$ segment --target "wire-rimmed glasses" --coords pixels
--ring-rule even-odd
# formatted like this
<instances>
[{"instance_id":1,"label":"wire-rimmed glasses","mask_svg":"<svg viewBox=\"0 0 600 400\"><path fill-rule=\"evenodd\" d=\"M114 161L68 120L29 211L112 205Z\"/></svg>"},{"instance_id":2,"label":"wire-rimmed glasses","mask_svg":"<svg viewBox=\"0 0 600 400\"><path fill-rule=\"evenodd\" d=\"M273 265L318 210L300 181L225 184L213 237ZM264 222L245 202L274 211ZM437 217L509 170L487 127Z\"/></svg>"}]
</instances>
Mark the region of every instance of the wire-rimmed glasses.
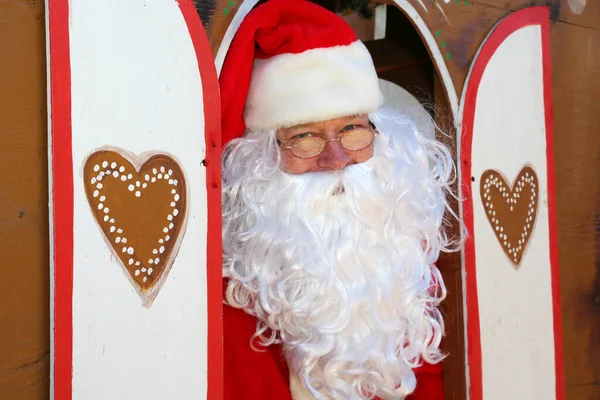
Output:
<instances>
[{"instance_id":1,"label":"wire-rimmed glasses","mask_svg":"<svg viewBox=\"0 0 600 400\"><path fill-rule=\"evenodd\" d=\"M290 150L294 156L305 159L313 158L321 154L328 142L338 141L343 148L350 151L358 151L364 149L373 143L374 139L379 133L375 128L365 128L361 127L343 132L338 138L326 140L318 136L314 136L299 138L287 143L280 142L281 149Z\"/></svg>"}]
</instances>

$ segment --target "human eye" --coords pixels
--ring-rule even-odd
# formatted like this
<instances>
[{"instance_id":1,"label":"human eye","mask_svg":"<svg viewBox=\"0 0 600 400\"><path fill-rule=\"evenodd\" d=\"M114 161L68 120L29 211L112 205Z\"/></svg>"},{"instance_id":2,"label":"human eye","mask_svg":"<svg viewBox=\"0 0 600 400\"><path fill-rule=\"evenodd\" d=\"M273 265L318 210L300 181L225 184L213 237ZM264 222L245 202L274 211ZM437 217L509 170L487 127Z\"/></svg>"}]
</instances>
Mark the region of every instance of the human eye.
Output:
<instances>
[{"instance_id":1,"label":"human eye","mask_svg":"<svg viewBox=\"0 0 600 400\"><path fill-rule=\"evenodd\" d=\"M312 134L308 132L304 132L296 135L291 138L292 141L300 139L308 138L313 136Z\"/></svg>"},{"instance_id":2,"label":"human eye","mask_svg":"<svg viewBox=\"0 0 600 400\"><path fill-rule=\"evenodd\" d=\"M342 132L352 131L353 130L359 128L359 125L353 124L352 124L345 126L342 130Z\"/></svg>"}]
</instances>

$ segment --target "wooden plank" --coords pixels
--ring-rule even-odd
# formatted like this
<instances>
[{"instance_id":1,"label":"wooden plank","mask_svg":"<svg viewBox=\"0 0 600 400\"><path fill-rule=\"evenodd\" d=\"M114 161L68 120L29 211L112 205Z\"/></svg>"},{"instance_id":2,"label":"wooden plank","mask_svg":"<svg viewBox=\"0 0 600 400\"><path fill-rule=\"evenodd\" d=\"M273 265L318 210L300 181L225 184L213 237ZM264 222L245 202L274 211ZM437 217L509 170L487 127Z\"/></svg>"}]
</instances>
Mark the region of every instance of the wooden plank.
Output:
<instances>
[{"instance_id":1,"label":"wooden plank","mask_svg":"<svg viewBox=\"0 0 600 400\"><path fill-rule=\"evenodd\" d=\"M598 211L600 207L600 136L600 55L597 50L600 46L600 31L562 22L553 25L551 30L555 132L555 163L556 169L559 252L561 272L561 288L563 323L564 361L566 400L590 400L600 398L600 267L598 263L600 251ZM595 16L599 21L600 11Z\"/></svg>"},{"instance_id":2,"label":"wooden plank","mask_svg":"<svg viewBox=\"0 0 600 400\"><path fill-rule=\"evenodd\" d=\"M3 56L0 65L0 132L2 137L0 151L0 253L3 257L0 288L0 398L30 400L47 398L49 367L49 277L47 185L46 98L44 1L0 1L0 52Z\"/></svg>"},{"instance_id":3,"label":"wooden plank","mask_svg":"<svg viewBox=\"0 0 600 400\"><path fill-rule=\"evenodd\" d=\"M201 18L212 50L213 58L215 57L226 31L243 0L193 0L196 9Z\"/></svg>"},{"instance_id":4,"label":"wooden plank","mask_svg":"<svg viewBox=\"0 0 600 400\"><path fill-rule=\"evenodd\" d=\"M438 265L447 290L447 297L442 303L441 308L444 319L446 335L442 343L444 353L448 355L443 362L443 381L445 400L462 400L467 398L466 372L465 367L465 342L463 304L462 259L459 251L454 253L441 253ZM438 131L437 138L449 148L456 163L457 160L457 144L452 115L442 83L438 76L434 74L433 86L434 90L434 102L435 122L444 134ZM455 238L460 238L459 224L454 223L449 234ZM449 198L450 203L453 210L458 216L458 200L454 198ZM457 179L452 186L453 193L458 193L458 185L459 179ZM448 216L448 221L453 221L452 217Z\"/></svg>"}]
</instances>

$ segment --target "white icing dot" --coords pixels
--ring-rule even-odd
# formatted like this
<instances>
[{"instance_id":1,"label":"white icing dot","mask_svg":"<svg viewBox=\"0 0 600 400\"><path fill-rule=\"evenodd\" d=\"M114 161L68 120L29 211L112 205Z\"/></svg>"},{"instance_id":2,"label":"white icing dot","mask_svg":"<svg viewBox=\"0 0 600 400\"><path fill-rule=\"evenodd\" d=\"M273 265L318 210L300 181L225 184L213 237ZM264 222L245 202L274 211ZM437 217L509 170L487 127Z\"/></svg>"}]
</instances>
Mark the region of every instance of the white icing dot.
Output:
<instances>
[{"instance_id":1,"label":"white icing dot","mask_svg":"<svg viewBox=\"0 0 600 400\"><path fill-rule=\"evenodd\" d=\"M121 173L124 172L125 168L124 166L120 166L119 169L119 170Z\"/></svg>"},{"instance_id":2,"label":"white icing dot","mask_svg":"<svg viewBox=\"0 0 600 400\"><path fill-rule=\"evenodd\" d=\"M157 176L158 179L162 179L162 175L160 172Z\"/></svg>"},{"instance_id":3,"label":"white icing dot","mask_svg":"<svg viewBox=\"0 0 600 400\"><path fill-rule=\"evenodd\" d=\"M163 232L167 233L169 230L166 226L164 229L163 227Z\"/></svg>"},{"instance_id":4,"label":"white icing dot","mask_svg":"<svg viewBox=\"0 0 600 400\"><path fill-rule=\"evenodd\" d=\"M173 217L170 213L167 217L167 218L169 221L173 219Z\"/></svg>"},{"instance_id":5,"label":"white icing dot","mask_svg":"<svg viewBox=\"0 0 600 400\"><path fill-rule=\"evenodd\" d=\"M136 266L139 266L140 264L139 260L138 262L137 260L135 263Z\"/></svg>"},{"instance_id":6,"label":"white icing dot","mask_svg":"<svg viewBox=\"0 0 600 400\"><path fill-rule=\"evenodd\" d=\"M142 186L142 188L146 188L147 187L147 183L143 183Z\"/></svg>"},{"instance_id":7,"label":"white icing dot","mask_svg":"<svg viewBox=\"0 0 600 400\"><path fill-rule=\"evenodd\" d=\"M145 275L143 278L143 282L146 282L147 281L147 277Z\"/></svg>"},{"instance_id":8,"label":"white icing dot","mask_svg":"<svg viewBox=\"0 0 600 400\"><path fill-rule=\"evenodd\" d=\"M113 169L116 168L117 165L116 162L112 162L111 164L111 168Z\"/></svg>"},{"instance_id":9,"label":"white icing dot","mask_svg":"<svg viewBox=\"0 0 600 400\"><path fill-rule=\"evenodd\" d=\"M135 276L138 276L140 273L140 271L138 270L135 271Z\"/></svg>"},{"instance_id":10,"label":"white icing dot","mask_svg":"<svg viewBox=\"0 0 600 400\"><path fill-rule=\"evenodd\" d=\"M144 267L142 267L141 272L146 272L146 268Z\"/></svg>"},{"instance_id":11,"label":"white icing dot","mask_svg":"<svg viewBox=\"0 0 600 400\"><path fill-rule=\"evenodd\" d=\"M121 175L121 178L119 178L123 181L126 181L127 179L128 178L124 175Z\"/></svg>"},{"instance_id":12,"label":"white icing dot","mask_svg":"<svg viewBox=\"0 0 600 400\"><path fill-rule=\"evenodd\" d=\"M166 235L165 238L166 241L169 241L170 240L170 236L168 235Z\"/></svg>"},{"instance_id":13,"label":"white icing dot","mask_svg":"<svg viewBox=\"0 0 600 400\"><path fill-rule=\"evenodd\" d=\"M115 227L113 226L111 226L109 230L112 234L115 230Z\"/></svg>"},{"instance_id":14,"label":"white icing dot","mask_svg":"<svg viewBox=\"0 0 600 400\"><path fill-rule=\"evenodd\" d=\"M134 261L131 257L128 262L129 265L131 265L135 262Z\"/></svg>"},{"instance_id":15,"label":"white icing dot","mask_svg":"<svg viewBox=\"0 0 600 400\"><path fill-rule=\"evenodd\" d=\"M121 241L121 237L118 237L115 239L115 243L120 243Z\"/></svg>"},{"instance_id":16,"label":"white icing dot","mask_svg":"<svg viewBox=\"0 0 600 400\"><path fill-rule=\"evenodd\" d=\"M169 176L170 175L174 174L173 173L173 172L170 168L168 171Z\"/></svg>"},{"instance_id":17,"label":"white icing dot","mask_svg":"<svg viewBox=\"0 0 600 400\"><path fill-rule=\"evenodd\" d=\"M154 177L152 177L151 181L152 183L156 182L156 178Z\"/></svg>"},{"instance_id":18,"label":"white icing dot","mask_svg":"<svg viewBox=\"0 0 600 400\"><path fill-rule=\"evenodd\" d=\"M106 216L105 214L104 219L105 222L109 220L109 216L107 214Z\"/></svg>"},{"instance_id":19,"label":"white icing dot","mask_svg":"<svg viewBox=\"0 0 600 400\"><path fill-rule=\"evenodd\" d=\"M91 183L92 185L96 183L96 178L92 178L91 181Z\"/></svg>"},{"instance_id":20,"label":"white icing dot","mask_svg":"<svg viewBox=\"0 0 600 400\"><path fill-rule=\"evenodd\" d=\"M149 259L148 262L149 264L153 264L153 259Z\"/></svg>"},{"instance_id":21,"label":"white icing dot","mask_svg":"<svg viewBox=\"0 0 600 400\"><path fill-rule=\"evenodd\" d=\"M102 167L105 168L108 166L108 162L106 161L105 160L102 164Z\"/></svg>"},{"instance_id":22,"label":"white icing dot","mask_svg":"<svg viewBox=\"0 0 600 400\"><path fill-rule=\"evenodd\" d=\"M171 192L171 194L176 194L177 193L176 189L172 189Z\"/></svg>"},{"instance_id":23,"label":"white icing dot","mask_svg":"<svg viewBox=\"0 0 600 400\"><path fill-rule=\"evenodd\" d=\"M171 179L170 178L168 182L171 186L173 184L173 180Z\"/></svg>"},{"instance_id":24,"label":"white icing dot","mask_svg":"<svg viewBox=\"0 0 600 400\"><path fill-rule=\"evenodd\" d=\"M147 273L149 274L147 275L151 275L153 271L153 269L151 268L149 268Z\"/></svg>"},{"instance_id":25,"label":"white icing dot","mask_svg":"<svg viewBox=\"0 0 600 400\"><path fill-rule=\"evenodd\" d=\"M136 191L135 194L136 197L140 197L141 196L141 192L140 191Z\"/></svg>"},{"instance_id":26,"label":"white icing dot","mask_svg":"<svg viewBox=\"0 0 600 400\"><path fill-rule=\"evenodd\" d=\"M164 246L161 246L159 249L160 253L162 254L163 253L165 249Z\"/></svg>"},{"instance_id":27,"label":"white icing dot","mask_svg":"<svg viewBox=\"0 0 600 400\"><path fill-rule=\"evenodd\" d=\"M172 229L174 225L173 223L170 223L169 226L170 229Z\"/></svg>"},{"instance_id":28,"label":"white icing dot","mask_svg":"<svg viewBox=\"0 0 600 400\"><path fill-rule=\"evenodd\" d=\"M127 247L123 247L122 250L122 252L127 252Z\"/></svg>"},{"instance_id":29,"label":"white icing dot","mask_svg":"<svg viewBox=\"0 0 600 400\"><path fill-rule=\"evenodd\" d=\"M129 192L130 191L133 191L135 188L136 187L132 184L131 183L128 187Z\"/></svg>"},{"instance_id":30,"label":"white icing dot","mask_svg":"<svg viewBox=\"0 0 600 400\"><path fill-rule=\"evenodd\" d=\"M100 168L99 165L96 164L93 169L93 170L97 172Z\"/></svg>"},{"instance_id":31,"label":"white icing dot","mask_svg":"<svg viewBox=\"0 0 600 400\"><path fill-rule=\"evenodd\" d=\"M110 211L108 207L105 207L104 209L104 213L108 214L109 210Z\"/></svg>"},{"instance_id":32,"label":"white icing dot","mask_svg":"<svg viewBox=\"0 0 600 400\"><path fill-rule=\"evenodd\" d=\"M114 171L112 175L113 175L113 177L117 178L119 176L119 172L118 171Z\"/></svg>"},{"instance_id":33,"label":"white icing dot","mask_svg":"<svg viewBox=\"0 0 600 400\"><path fill-rule=\"evenodd\" d=\"M164 172L165 170L164 166L161 166L160 169L161 172Z\"/></svg>"},{"instance_id":34,"label":"white icing dot","mask_svg":"<svg viewBox=\"0 0 600 400\"><path fill-rule=\"evenodd\" d=\"M158 254L158 250L157 249L153 249L152 252L154 254Z\"/></svg>"},{"instance_id":35,"label":"white icing dot","mask_svg":"<svg viewBox=\"0 0 600 400\"><path fill-rule=\"evenodd\" d=\"M154 261L155 264L157 264L161 261L160 260L159 258L155 258Z\"/></svg>"},{"instance_id":36,"label":"white icing dot","mask_svg":"<svg viewBox=\"0 0 600 400\"><path fill-rule=\"evenodd\" d=\"M127 250L127 253L131 255L132 253L133 255L134 251L133 247L129 247Z\"/></svg>"},{"instance_id":37,"label":"white icing dot","mask_svg":"<svg viewBox=\"0 0 600 400\"><path fill-rule=\"evenodd\" d=\"M132 179L133 175L131 174L132 173L128 174L127 178L130 179Z\"/></svg>"},{"instance_id":38,"label":"white icing dot","mask_svg":"<svg viewBox=\"0 0 600 400\"><path fill-rule=\"evenodd\" d=\"M176 209L173 210L173 215L176 216L178 215L178 210Z\"/></svg>"},{"instance_id":39,"label":"white icing dot","mask_svg":"<svg viewBox=\"0 0 600 400\"><path fill-rule=\"evenodd\" d=\"M175 194L174 199L176 201L178 201L180 197L179 194Z\"/></svg>"},{"instance_id":40,"label":"white icing dot","mask_svg":"<svg viewBox=\"0 0 600 400\"><path fill-rule=\"evenodd\" d=\"M155 176L157 173L157 169L155 168L154 167L152 171Z\"/></svg>"},{"instance_id":41,"label":"white icing dot","mask_svg":"<svg viewBox=\"0 0 600 400\"><path fill-rule=\"evenodd\" d=\"M144 177L146 181L149 181L150 179L150 177L147 173Z\"/></svg>"},{"instance_id":42,"label":"white icing dot","mask_svg":"<svg viewBox=\"0 0 600 400\"><path fill-rule=\"evenodd\" d=\"M171 202L170 205L171 207L175 207L176 205L176 203L175 202Z\"/></svg>"},{"instance_id":43,"label":"white icing dot","mask_svg":"<svg viewBox=\"0 0 600 400\"><path fill-rule=\"evenodd\" d=\"M99 203L98 206L98 210L104 209L102 208L104 207L103 203Z\"/></svg>"},{"instance_id":44,"label":"white icing dot","mask_svg":"<svg viewBox=\"0 0 600 400\"><path fill-rule=\"evenodd\" d=\"M111 217L110 222L111 224L115 222L116 221L112 218Z\"/></svg>"},{"instance_id":45,"label":"white icing dot","mask_svg":"<svg viewBox=\"0 0 600 400\"><path fill-rule=\"evenodd\" d=\"M97 197L99 195L99 191L97 190L96 189L93 193L93 197Z\"/></svg>"},{"instance_id":46,"label":"white icing dot","mask_svg":"<svg viewBox=\"0 0 600 400\"><path fill-rule=\"evenodd\" d=\"M117 231L118 233L122 233L123 232L122 229L119 228Z\"/></svg>"},{"instance_id":47,"label":"white icing dot","mask_svg":"<svg viewBox=\"0 0 600 400\"><path fill-rule=\"evenodd\" d=\"M166 180L169 179L169 175L167 174L166 174L162 177Z\"/></svg>"},{"instance_id":48,"label":"white icing dot","mask_svg":"<svg viewBox=\"0 0 600 400\"><path fill-rule=\"evenodd\" d=\"M163 243L164 242L162 238L160 240L159 238L159 243Z\"/></svg>"},{"instance_id":49,"label":"white icing dot","mask_svg":"<svg viewBox=\"0 0 600 400\"><path fill-rule=\"evenodd\" d=\"M101 196L99 200L101 201L105 201L106 199L106 197L105 196Z\"/></svg>"},{"instance_id":50,"label":"white icing dot","mask_svg":"<svg viewBox=\"0 0 600 400\"><path fill-rule=\"evenodd\" d=\"M97 189L101 189L103 187L102 183L99 183L96 185Z\"/></svg>"},{"instance_id":51,"label":"white icing dot","mask_svg":"<svg viewBox=\"0 0 600 400\"><path fill-rule=\"evenodd\" d=\"M122 243L127 243L127 239L125 238L123 238L122 241Z\"/></svg>"},{"instance_id":52,"label":"white icing dot","mask_svg":"<svg viewBox=\"0 0 600 400\"><path fill-rule=\"evenodd\" d=\"M136 181L136 187L140 187L140 181Z\"/></svg>"}]
</instances>

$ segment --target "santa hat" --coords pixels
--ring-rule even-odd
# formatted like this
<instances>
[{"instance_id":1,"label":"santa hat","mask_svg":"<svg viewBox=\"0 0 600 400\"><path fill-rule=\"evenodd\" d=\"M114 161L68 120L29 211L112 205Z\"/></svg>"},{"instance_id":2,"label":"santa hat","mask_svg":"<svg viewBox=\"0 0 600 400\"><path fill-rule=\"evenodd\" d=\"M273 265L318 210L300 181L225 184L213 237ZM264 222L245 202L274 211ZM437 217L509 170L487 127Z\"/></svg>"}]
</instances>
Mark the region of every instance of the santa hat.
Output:
<instances>
[{"instance_id":1,"label":"santa hat","mask_svg":"<svg viewBox=\"0 0 600 400\"><path fill-rule=\"evenodd\" d=\"M324 121L349 115L370 113L377 110L382 101L378 80L371 56L363 43L358 40L352 28L339 16L318 5L305 0L270 0L251 11L240 26L226 56L220 76L222 115L222 144L226 144L232 139L242 136L246 129L266 131L304 123Z\"/></svg>"}]
</instances>

